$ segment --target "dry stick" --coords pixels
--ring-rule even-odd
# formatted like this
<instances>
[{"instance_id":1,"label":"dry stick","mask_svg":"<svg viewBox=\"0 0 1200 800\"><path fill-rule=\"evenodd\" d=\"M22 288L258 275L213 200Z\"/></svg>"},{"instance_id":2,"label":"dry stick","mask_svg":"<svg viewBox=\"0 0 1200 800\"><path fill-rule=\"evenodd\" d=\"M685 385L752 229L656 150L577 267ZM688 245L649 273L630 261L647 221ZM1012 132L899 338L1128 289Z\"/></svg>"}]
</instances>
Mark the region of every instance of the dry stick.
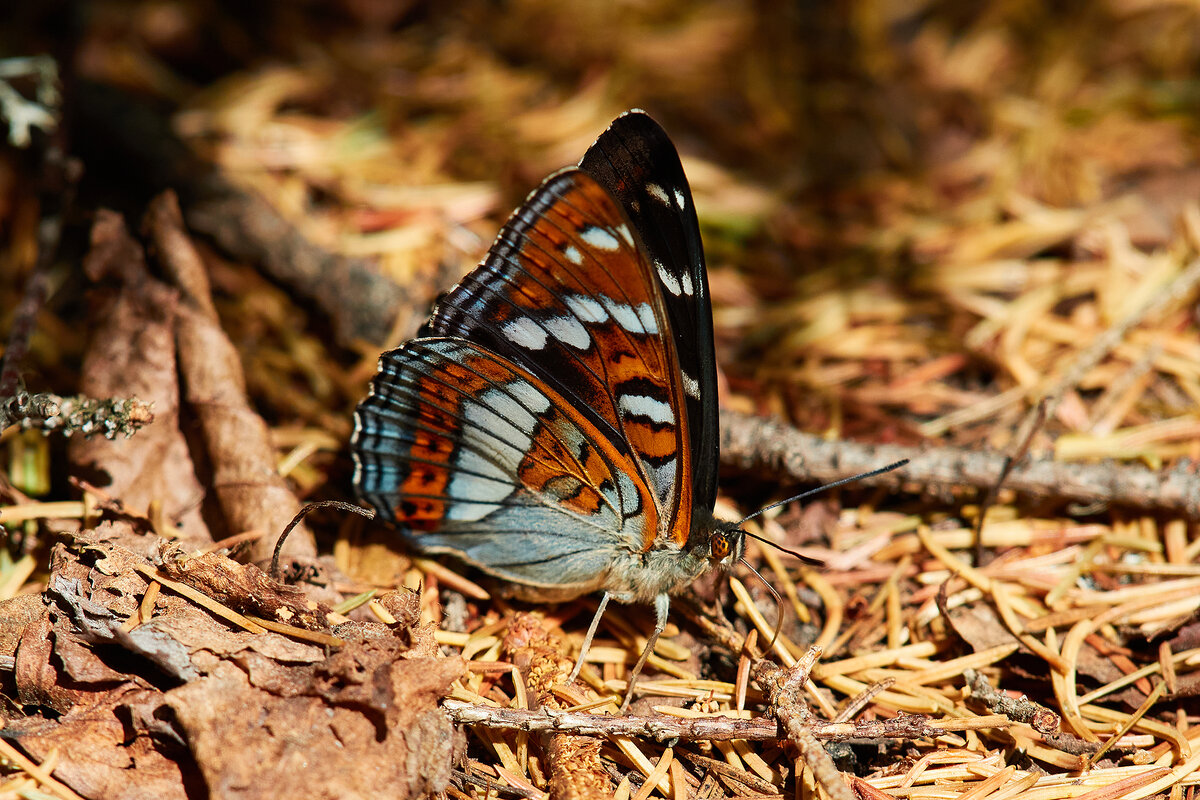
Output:
<instances>
[{"instance_id":1,"label":"dry stick","mask_svg":"<svg viewBox=\"0 0 1200 800\"><path fill-rule=\"evenodd\" d=\"M454 722L493 729L518 730L533 733L565 733L584 736L633 737L662 741L678 740L723 741L742 739L756 741L773 741L788 738L788 733L779 724L764 717L749 720L729 717L679 718L663 714L611 716L582 712L520 709L478 705L454 699L444 699L441 704ZM1011 721L1002 715L937 721L918 715L906 715L894 718L846 723L812 719L805 722L815 739L833 741L863 741L885 739L915 739L941 736L952 731L1006 727Z\"/></svg>"},{"instance_id":2,"label":"dry stick","mask_svg":"<svg viewBox=\"0 0 1200 800\"><path fill-rule=\"evenodd\" d=\"M835 800L853 800L855 794L845 785L832 761L818 741L820 731L828 731L830 726L845 724L836 722L824 723L809 716L802 695L812 665L821 652L816 648L812 648L787 671L764 659L756 659L752 668L759 683L771 704L771 712L788 734L788 738L796 745L805 764L813 771L814 779ZM891 732L900 734L894 737L911 739L935 737L951 729L1006 727L1010 720L1003 716L934 722L920 715L906 715L889 720ZM682 604L682 610L711 636L733 652L740 652L744 646L742 637L726 625L720 625L701 615L691 613L688 604ZM856 730L857 735L844 737L858 739L884 735L872 727L879 722L861 722L845 726ZM909 729L903 732L896 731L904 726Z\"/></svg>"},{"instance_id":3,"label":"dry stick","mask_svg":"<svg viewBox=\"0 0 1200 800\"><path fill-rule=\"evenodd\" d=\"M896 682L895 677L887 677L869 686L844 705L833 719L833 723L848 723L873 700L876 696L892 687Z\"/></svg>"},{"instance_id":4,"label":"dry stick","mask_svg":"<svg viewBox=\"0 0 1200 800\"><path fill-rule=\"evenodd\" d=\"M770 703L771 713L786 730L790 741L795 745L806 766L811 769L815 780L834 800L855 800L854 794L844 781L829 755L814 735L803 693L812 666L820 655L820 649L813 648L791 668L785 670L765 660L759 660L755 667L755 676Z\"/></svg>"},{"instance_id":5,"label":"dry stick","mask_svg":"<svg viewBox=\"0 0 1200 800\"><path fill-rule=\"evenodd\" d=\"M400 313L415 328L427 303L421 291L409 292L387 276L372 259L333 254L314 244L259 195L228 179L218 168L202 161L178 138L168 117L130 93L105 85L78 80L74 105L80 128L102 142L107 162L122 165L128 174L156 192L171 187L180 193L190 228L212 237L224 251L241 261L259 263L273 279L297 291L329 316L336 340L345 346L361 341L380 342L387 340Z\"/></svg>"},{"instance_id":6,"label":"dry stick","mask_svg":"<svg viewBox=\"0 0 1200 800\"><path fill-rule=\"evenodd\" d=\"M677 756L693 763L699 767L710 771L762 794L771 795L777 793L777 786L752 773L736 768L721 760L685 751L677 751Z\"/></svg>"},{"instance_id":7,"label":"dry stick","mask_svg":"<svg viewBox=\"0 0 1200 800\"><path fill-rule=\"evenodd\" d=\"M977 565L982 564L982 526L987 507L993 503L1014 462L1021 460L1027 453L1037 432L1056 411L1067 391L1077 386L1087 373L1092 369L1122 341L1131 329L1147 318L1161 311L1171 303L1182 300L1200 284L1200 258L1190 264L1172 281L1149 298L1137 309L1116 325L1109 328L1080 353L1056 381L1046 389L1038 401L1025 415L1018 426L1015 440L1018 444L1012 457L1005 457L1004 468L981 508L975 529L975 560Z\"/></svg>"},{"instance_id":8,"label":"dry stick","mask_svg":"<svg viewBox=\"0 0 1200 800\"><path fill-rule=\"evenodd\" d=\"M973 669L968 669L963 671L963 676L971 690L971 695L985 704L990 711L1002 714L1015 721L1028 723L1036 732L1043 734L1051 734L1060 730L1060 717L1056 713L1042 705L1031 700L1023 695L1018 699L994 689L984 674Z\"/></svg>"},{"instance_id":9,"label":"dry stick","mask_svg":"<svg viewBox=\"0 0 1200 800\"><path fill-rule=\"evenodd\" d=\"M737 412L721 412L721 452L723 464L769 479L826 482L873 469L884 463L908 459L911 463L895 471L863 480L863 485L896 487L910 481L929 487L956 486L990 487L1004 468L1004 455L960 448L927 448L842 441L833 442L799 431L784 423ZM1180 512L1194 518L1200 516L1200 478L1184 460L1169 471L1158 471L1135 465L1062 463L1046 458L1013 465L1005 484L1012 490L1086 504L1111 503L1139 508Z\"/></svg>"},{"instance_id":10,"label":"dry stick","mask_svg":"<svg viewBox=\"0 0 1200 800\"><path fill-rule=\"evenodd\" d=\"M788 738L798 749L818 784L835 800L854 800L854 796L818 740L877 740L881 738L932 738L953 730L1005 727L1010 721L1002 715L935 722L918 715L855 723L827 722L811 718L802 696L810 670L820 651L813 648L788 671L760 657L753 657L753 672L770 703L775 722L720 717L714 718L681 719L664 716L605 716L579 712L542 710L536 711L476 705L450 699L443 700L443 707L456 722L486 727L595 736L645 737L665 741L675 739L729 740L773 739ZM746 644L737 633L702 617L696 618L708 633L734 652L741 652Z\"/></svg>"}]
</instances>

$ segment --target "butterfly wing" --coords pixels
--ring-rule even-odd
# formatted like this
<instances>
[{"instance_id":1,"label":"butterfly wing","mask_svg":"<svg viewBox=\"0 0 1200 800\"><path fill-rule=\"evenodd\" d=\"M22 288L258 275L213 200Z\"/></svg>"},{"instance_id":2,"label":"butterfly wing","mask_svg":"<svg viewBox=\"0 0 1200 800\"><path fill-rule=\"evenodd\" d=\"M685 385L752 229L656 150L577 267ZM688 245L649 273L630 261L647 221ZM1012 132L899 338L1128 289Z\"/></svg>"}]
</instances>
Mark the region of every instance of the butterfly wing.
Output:
<instances>
[{"instance_id":1,"label":"butterfly wing","mask_svg":"<svg viewBox=\"0 0 1200 800\"><path fill-rule=\"evenodd\" d=\"M617 199L639 233L660 288L666 315L674 335L675 349L685 391L694 499L697 508L712 509L716 496L719 453L718 412L712 314L701 239L690 188L676 150L665 131L647 114L634 110L619 116L589 149L579 165Z\"/></svg>"},{"instance_id":2,"label":"butterfly wing","mask_svg":"<svg viewBox=\"0 0 1200 800\"><path fill-rule=\"evenodd\" d=\"M649 487L657 509L656 527L647 529L638 549L648 550L657 543L679 547L687 540L694 504L689 476L692 453L685 408L685 390L663 293L645 246L617 200L589 174L573 167L554 174L532 193L504 227L485 260L441 301L426 329L430 335L469 341L523 368L576 409L611 450L629 458L638 479Z\"/></svg>"},{"instance_id":3,"label":"butterfly wing","mask_svg":"<svg viewBox=\"0 0 1200 800\"><path fill-rule=\"evenodd\" d=\"M358 407L352 448L356 465L355 484L363 498L430 552L452 552L492 574L518 583L584 592L600 588L619 547L636 549L645 529L657 527L655 502L644 483L637 481L634 462L597 433L573 404L523 368L472 343L456 339L422 337L384 355L368 396Z\"/></svg>"}]
</instances>

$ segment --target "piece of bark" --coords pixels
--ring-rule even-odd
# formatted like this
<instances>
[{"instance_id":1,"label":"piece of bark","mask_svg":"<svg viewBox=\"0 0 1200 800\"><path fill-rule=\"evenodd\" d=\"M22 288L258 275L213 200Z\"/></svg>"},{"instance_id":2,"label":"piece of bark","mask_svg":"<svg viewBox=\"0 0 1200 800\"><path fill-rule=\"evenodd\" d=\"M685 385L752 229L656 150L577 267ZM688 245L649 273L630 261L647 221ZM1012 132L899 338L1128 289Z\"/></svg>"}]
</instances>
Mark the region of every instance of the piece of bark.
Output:
<instances>
[{"instance_id":1,"label":"piece of bark","mask_svg":"<svg viewBox=\"0 0 1200 800\"><path fill-rule=\"evenodd\" d=\"M170 527L157 533L175 536L185 547L200 547L212 540L201 512L205 490L198 479L186 439L180 428L180 402L174 331L177 292L150 275L141 246L131 236L119 214L100 209L93 224L90 249L82 267L94 286L90 293L88 348L83 361L80 390L93 398L133 396L153 405L155 420L130 438L72 437L67 448L73 471L105 490L134 513L146 516L153 502L159 504L162 520Z\"/></svg>"},{"instance_id":2,"label":"piece of bark","mask_svg":"<svg viewBox=\"0 0 1200 800\"><path fill-rule=\"evenodd\" d=\"M202 260L186 232L176 199L169 191L152 201L146 216L146 227L156 249L155 255L173 285L182 292L175 330L185 398L198 416L212 474L212 486L230 534L254 530L266 531L269 535L254 542L252 559L263 562L271 557L276 537L300 510L300 503L276 470L276 457L266 424L251 406L246 395L244 374L237 351L222 329L212 304ZM285 556L311 558L317 553L311 534L303 524L296 526L284 546Z\"/></svg>"}]
</instances>

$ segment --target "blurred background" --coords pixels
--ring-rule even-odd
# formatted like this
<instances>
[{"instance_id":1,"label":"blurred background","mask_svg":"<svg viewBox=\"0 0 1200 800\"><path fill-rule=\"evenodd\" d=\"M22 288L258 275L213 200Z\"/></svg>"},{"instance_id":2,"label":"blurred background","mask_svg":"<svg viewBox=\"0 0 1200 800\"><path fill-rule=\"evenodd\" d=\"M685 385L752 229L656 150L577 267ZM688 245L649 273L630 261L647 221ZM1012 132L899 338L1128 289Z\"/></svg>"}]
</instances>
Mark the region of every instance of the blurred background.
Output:
<instances>
[{"instance_id":1,"label":"blurred background","mask_svg":"<svg viewBox=\"0 0 1200 800\"><path fill-rule=\"evenodd\" d=\"M189 223L208 243L221 316L240 347L255 400L273 424L325 430L318 466L349 433L349 415L381 350L413 334L435 297L478 261L510 209L550 171L575 161L615 115L632 106L647 109L674 136L695 194L710 264L721 365L729 377L729 406L780 414L808 430L878 441L1009 445L1014 428L1064 363L1180 273L1197 248L1200 6L1169 0L931 2L880 0L759 2L318 0L252 4L212 0L10 3L0 45L7 55L50 54L62 73L61 126L0 158L2 308L11 309L34 260L36 225L47 201L39 147L52 140L82 159L83 177L29 362L28 382L67 392L84 342L71 322L82 286L74 268L93 209L108 205L137 218L150 195L168 186L179 193ZM1144 325L1072 389L1034 445L1070 459L1114 454L1157 462L1197 452L1196 424L1186 422L1200 397L1195 319L1185 296ZM312 489L325 472L297 472ZM32 98L34 78L12 83Z\"/></svg>"}]
</instances>

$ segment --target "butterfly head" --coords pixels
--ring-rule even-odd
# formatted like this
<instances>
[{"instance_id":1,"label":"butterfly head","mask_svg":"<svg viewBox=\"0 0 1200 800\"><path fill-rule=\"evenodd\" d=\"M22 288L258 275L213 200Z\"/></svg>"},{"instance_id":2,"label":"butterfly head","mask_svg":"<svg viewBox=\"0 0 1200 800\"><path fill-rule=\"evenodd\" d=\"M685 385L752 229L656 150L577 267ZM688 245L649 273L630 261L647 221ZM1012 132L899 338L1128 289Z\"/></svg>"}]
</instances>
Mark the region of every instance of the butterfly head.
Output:
<instances>
[{"instance_id":1,"label":"butterfly head","mask_svg":"<svg viewBox=\"0 0 1200 800\"><path fill-rule=\"evenodd\" d=\"M704 565L702 570L714 569L729 570L743 557L745 549L745 533L738 523L717 520L710 514L704 514L697 510L694 514L692 530L685 548L696 562Z\"/></svg>"},{"instance_id":2,"label":"butterfly head","mask_svg":"<svg viewBox=\"0 0 1200 800\"><path fill-rule=\"evenodd\" d=\"M707 556L712 568L729 569L743 557L745 546L745 533L734 523L726 523L718 522L709 529L707 545L708 552Z\"/></svg>"}]
</instances>

